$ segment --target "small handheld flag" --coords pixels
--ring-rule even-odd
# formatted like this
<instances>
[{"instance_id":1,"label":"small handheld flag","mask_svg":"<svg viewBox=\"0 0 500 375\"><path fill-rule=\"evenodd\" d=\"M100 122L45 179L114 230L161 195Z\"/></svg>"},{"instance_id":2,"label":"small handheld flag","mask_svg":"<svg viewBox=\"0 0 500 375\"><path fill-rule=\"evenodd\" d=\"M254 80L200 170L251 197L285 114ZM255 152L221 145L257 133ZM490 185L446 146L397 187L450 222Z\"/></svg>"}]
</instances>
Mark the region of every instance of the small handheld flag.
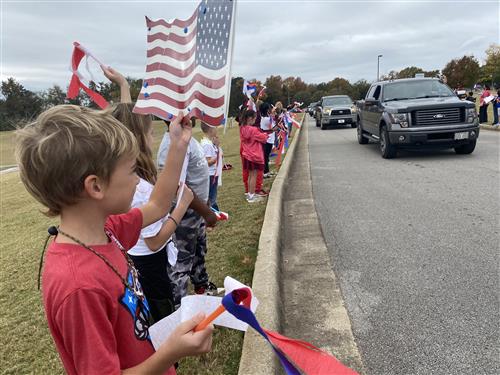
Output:
<instances>
[{"instance_id":1,"label":"small handheld flag","mask_svg":"<svg viewBox=\"0 0 500 375\"><path fill-rule=\"evenodd\" d=\"M243 87L243 94L247 96L250 100L255 93L256 93L257 87L256 83L254 82L249 82L246 80L244 80Z\"/></svg>"},{"instance_id":2,"label":"small handheld flag","mask_svg":"<svg viewBox=\"0 0 500 375\"><path fill-rule=\"evenodd\" d=\"M88 67L88 59L91 58L96 61L99 65L103 65L89 50L85 48L78 42L73 42L74 47L71 62L72 78L68 89L67 96L68 99L73 99L79 94L80 88L102 109L106 108L109 104L100 94L90 89L87 84L83 84L84 77L79 71L79 66L83 58L86 57L86 65L88 73L93 77Z\"/></svg>"},{"instance_id":3,"label":"small handheld flag","mask_svg":"<svg viewBox=\"0 0 500 375\"><path fill-rule=\"evenodd\" d=\"M225 212L224 212L214 209L212 206L211 209L215 214L217 218L217 221L225 221L229 220L229 215Z\"/></svg>"}]
</instances>

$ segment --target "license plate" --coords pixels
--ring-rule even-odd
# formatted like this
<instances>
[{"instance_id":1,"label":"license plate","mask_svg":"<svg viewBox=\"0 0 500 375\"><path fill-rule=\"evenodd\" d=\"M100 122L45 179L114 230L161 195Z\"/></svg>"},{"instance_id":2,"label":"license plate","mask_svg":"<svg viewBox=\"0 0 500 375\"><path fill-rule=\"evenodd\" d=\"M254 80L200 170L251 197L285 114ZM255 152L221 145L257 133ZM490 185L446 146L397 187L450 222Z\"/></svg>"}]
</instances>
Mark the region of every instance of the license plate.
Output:
<instances>
[{"instance_id":1,"label":"license plate","mask_svg":"<svg viewBox=\"0 0 500 375\"><path fill-rule=\"evenodd\" d=\"M338 123L345 123L345 120L344 119L340 119L339 118Z\"/></svg>"},{"instance_id":2,"label":"license plate","mask_svg":"<svg viewBox=\"0 0 500 375\"><path fill-rule=\"evenodd\" d=\"M468 139L469 137L469 133L467 132L457 132L459 133L455 133L454 139L457 140Z\"/></svg>"}]
</instances>

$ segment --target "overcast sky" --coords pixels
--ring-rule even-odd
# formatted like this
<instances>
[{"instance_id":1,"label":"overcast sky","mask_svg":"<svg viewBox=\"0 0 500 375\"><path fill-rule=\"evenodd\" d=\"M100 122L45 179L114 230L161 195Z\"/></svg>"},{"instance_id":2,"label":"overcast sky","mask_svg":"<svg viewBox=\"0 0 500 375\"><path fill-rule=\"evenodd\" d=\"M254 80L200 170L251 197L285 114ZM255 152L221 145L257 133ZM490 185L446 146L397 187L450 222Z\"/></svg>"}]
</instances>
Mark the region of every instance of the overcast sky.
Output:
<instances>
[{"instance_id":1,"label":"overcast sky","mask_svg":"<svg viewBox=\"0 0 500 375\"><path fill-rule=\"evenodd\" d=\"M270 75L299 76L309 83L325 82L339 76L353 82L363 78L371 81L376 78L378 54L382 54L380 74L414 65L427 70L442 69L449 60L471 53L483 63L486 47L500 40L499 21L500 17L499 0L479 1L307 1L260 1L238 0L232 75L262 79ZM141 78L144 74L146 58L146 30L144 16L156 19L189 18L198 2L190 1L1 1L1 45L2 80L12 76L29 89L42 90L56 84L66 87L70 79L69 64L73 41L79 41L105 63L116 68L126 75Z\"/></svg>"}]
</instances>

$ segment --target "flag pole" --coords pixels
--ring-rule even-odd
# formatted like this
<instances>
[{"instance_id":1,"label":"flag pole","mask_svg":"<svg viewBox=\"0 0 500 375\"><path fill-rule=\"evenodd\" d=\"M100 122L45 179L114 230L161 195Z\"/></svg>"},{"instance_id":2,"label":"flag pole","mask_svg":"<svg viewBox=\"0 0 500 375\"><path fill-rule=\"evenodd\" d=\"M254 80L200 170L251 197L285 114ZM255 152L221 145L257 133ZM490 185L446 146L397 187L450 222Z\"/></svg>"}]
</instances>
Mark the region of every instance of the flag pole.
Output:
<instances>
[{"instance_id":1,"label":"flag pole","mask_svg":"<svg viewBox=\"0 0 500 375\"><path fill-rule=\"evenodd\" d=\"M235 27L236 10L237 4L237 0L234 0L233 3L232 15L231 24L231 42L230 40L228 55L231 58L227 60L230 61L228 72L226 77L227 87L226 95L225 100L225 111L224 115L225 120L224 125L224 134L226 133L228 121L229 104L230 98L232 78L231 77L231 70L233 58L234 45Z\"/></svg>"}]
</instances>

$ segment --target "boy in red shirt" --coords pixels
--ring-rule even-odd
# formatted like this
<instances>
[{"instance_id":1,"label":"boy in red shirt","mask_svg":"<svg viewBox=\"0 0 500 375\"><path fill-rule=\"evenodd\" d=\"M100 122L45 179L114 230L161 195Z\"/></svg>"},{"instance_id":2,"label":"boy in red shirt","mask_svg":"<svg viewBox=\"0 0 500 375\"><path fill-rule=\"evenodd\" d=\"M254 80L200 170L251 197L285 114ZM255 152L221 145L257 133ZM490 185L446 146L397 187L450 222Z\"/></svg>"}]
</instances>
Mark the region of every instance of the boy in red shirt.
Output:
<instances>
[{"instance_id":1,"label":"boy in red shirt","mask_svg":"<svg viewBox=\"0 0 500 375\"><path fill-rule=\"evenodd\" d=\"M196 333L191 330L202 320L202 316L183 323L155 353L148 332L150 317L149 308L137 277L137 273L126 251L137 242L141 228L166 216L176 192L182 164L191 135L190 124L180 116L171 125L172 146L166 160L166 168L159 176L149 202L140 208L129 210L138 180L135 170L138 148L136 139L122 124L105 111L96 111L69 105L55 106L41 114L35 122L20 131L17 153L22 181L29 192L48 209L47 216L60 216L60 227L51 229L51 234L58 234L48 248L43 275L43 300L49 327L66 371L70 374L163 374L176 374L172 365L182 357L204 353L210 350L212 327Z\"/></svg>"}]
</instances>

